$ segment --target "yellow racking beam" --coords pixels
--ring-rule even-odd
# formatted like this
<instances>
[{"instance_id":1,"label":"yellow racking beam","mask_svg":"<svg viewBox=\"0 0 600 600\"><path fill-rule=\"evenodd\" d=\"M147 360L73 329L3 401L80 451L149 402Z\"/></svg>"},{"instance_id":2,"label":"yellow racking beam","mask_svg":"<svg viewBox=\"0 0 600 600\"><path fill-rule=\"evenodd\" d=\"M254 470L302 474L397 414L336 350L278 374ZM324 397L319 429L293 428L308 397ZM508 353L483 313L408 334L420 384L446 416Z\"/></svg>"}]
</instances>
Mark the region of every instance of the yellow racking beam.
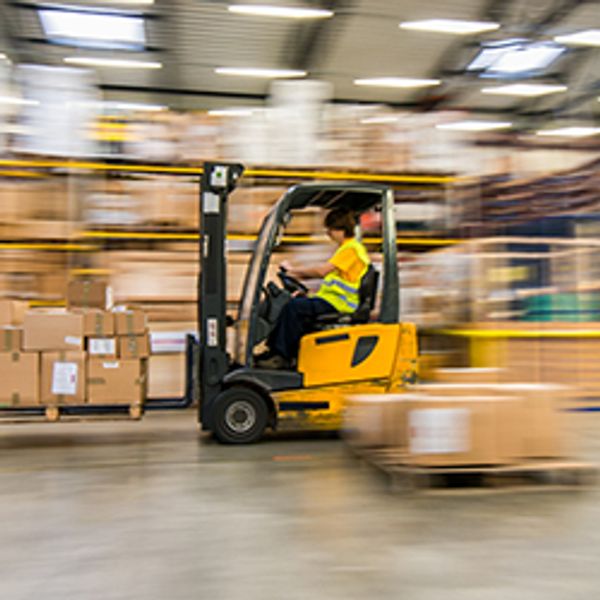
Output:
<instances>
[{"instance_id":1,"label":"yellow racking beam","mask_svg":"<svg viewBox=\"0 0 600 600\"><path fill-rule=\"evenodd\" d=\"M111 231L82 231L75 237L98 239L139 239L173 241L196 241L200 238L198 233L135 232ZM400 245L446 246L460 243L465 240L450 238L446 239L432 238L410 238L398 237L396 242ZM293 235L285 235L281 241L288 243L316 243L326 241L325 236ZM226 239L233 241L255 241L258 236L247 234L229 234ZM367 244L377 244L383 242L381 237L367 237L362 240Z\"/></svg>"},{"instance_id":2,"label":"yellow racking beam","mask_svg":"<svg viewBox=\"0 0 600 600\"><path fill-rule=\"evenodd\" d=\"M459 181L462 178L446 175L408 175L381 174L319 170L304 171L300 170L272 169L257 169L249 168L243 174L248 177L318 179L375 182L387 183L436 184L445 184ZM114 164L90 161L25 160L7 159L0 159L0 168L42 169L57 168L83 170L112 171L190 175L200 176L203 171L202 167L186 167L151 165Z\"/></svg>"},{"instance_id":3,"label":"yellow racking beam","mask_svg":"<svg viewBox=\"0 0 600 600\"><path fill-rule=\"evenodd\" d=\"M600 338L600 329L571 330L558 328L553 330L514 330L492 329L488 330L466 329L442 329L424 330L424 332L434 334L468 338L485 339L526 338Z\"/></svg>"},{"instance_id":4,"label":"yellow racking beam","mask_svg":"<svg viewBox=\"0 0 600 600\"><path fill-rule=\"evenodd\" d=\"M97 250L97 246L72 243L59 243L55 244L47 243L0 243L0 250L37 250L60 251L74 251L85 252Z\"/></svg>"}]
</instances>

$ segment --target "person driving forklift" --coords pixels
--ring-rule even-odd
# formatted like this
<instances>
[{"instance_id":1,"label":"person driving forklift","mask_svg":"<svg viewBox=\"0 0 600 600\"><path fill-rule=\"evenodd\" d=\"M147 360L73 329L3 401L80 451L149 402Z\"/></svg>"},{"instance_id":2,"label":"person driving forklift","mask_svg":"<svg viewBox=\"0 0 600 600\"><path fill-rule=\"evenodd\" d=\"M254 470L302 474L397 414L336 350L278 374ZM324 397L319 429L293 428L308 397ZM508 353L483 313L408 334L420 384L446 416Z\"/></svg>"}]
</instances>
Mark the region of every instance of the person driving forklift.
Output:
<instances>
[{"instance_id":1,"label":"person driving forklift","mask_svg":"<svg viewBox=\"0 0 600 600\"><path fill-rule=\"evenodd\" d=\"M371 261L365 247L355 236L357 219L354 213L344 208L336 208L329 212L323 222L328 235L337 246L337 250L327 262L317 265L305 267L297 266L285 261L281 265L288 275L295 278L322 278L323 281L316 295L310 297L298 292L284 307L267 339L268 351L257 357L257 367L271 369L287 369L293 367L297 358L301 337L315 330L315 322L318 316L334 312L345 313L353 313L359 305L359 291L361 280L368 269Z\"/></svg>"}]
</instances>

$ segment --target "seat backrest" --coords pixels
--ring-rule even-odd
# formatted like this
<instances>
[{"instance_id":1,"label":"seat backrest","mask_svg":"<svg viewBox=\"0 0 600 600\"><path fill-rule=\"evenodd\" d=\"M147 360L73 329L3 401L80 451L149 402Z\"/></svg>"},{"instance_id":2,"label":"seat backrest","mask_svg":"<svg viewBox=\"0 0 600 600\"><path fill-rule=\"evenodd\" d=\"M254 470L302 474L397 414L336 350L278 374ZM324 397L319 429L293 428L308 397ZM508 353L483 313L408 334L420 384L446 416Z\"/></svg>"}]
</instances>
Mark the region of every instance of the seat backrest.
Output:
<instances>
[{"instance_id":1,"label":"seat backrest","mask_svg":"<svg viewBox=\"0 0 600 600\"><path fill-rule=\"evenodd\" d=\"M369 321L370 314L374 307L377 295L379 277L379 273L371 263L361 280L359 291L359 306L352 317L352 322L357 323L365 323Z\"/></svg>"}]
</instances>

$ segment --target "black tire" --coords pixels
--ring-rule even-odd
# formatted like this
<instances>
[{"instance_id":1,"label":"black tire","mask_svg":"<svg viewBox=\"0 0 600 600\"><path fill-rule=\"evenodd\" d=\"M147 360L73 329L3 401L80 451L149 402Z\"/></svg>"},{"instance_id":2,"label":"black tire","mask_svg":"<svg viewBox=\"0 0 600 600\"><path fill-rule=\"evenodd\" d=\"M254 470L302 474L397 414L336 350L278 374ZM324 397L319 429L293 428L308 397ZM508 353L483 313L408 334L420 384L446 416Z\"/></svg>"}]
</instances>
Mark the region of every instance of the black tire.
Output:
<instances>
[{"instance_id":1,"label":"black tire","mask_svg":"<svg viewBox=\"0 0 600 600\"><path fill-rule=\"evenodd\" d=\"M251 388L240 386L234 386L220 393L215 402L215 419L213 433L219 442L227 444L248 444L256 442L262 437L268 421L268 411L265 399L258 393Z\"/></svg>"}]
</instances>

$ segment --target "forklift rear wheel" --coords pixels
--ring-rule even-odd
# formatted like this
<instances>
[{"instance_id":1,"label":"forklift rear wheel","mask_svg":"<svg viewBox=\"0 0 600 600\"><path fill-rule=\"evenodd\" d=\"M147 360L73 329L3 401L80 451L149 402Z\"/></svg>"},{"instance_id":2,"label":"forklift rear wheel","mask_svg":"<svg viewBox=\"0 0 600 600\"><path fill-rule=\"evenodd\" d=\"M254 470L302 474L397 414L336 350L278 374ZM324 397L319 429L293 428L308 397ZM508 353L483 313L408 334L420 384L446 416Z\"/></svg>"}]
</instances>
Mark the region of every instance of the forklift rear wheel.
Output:
<instances>
[{"instance_id":1,"label":"forklift rear wheel","mask_svg":"<svg viewBox=\"0 0 600 600\"><path fill-rule=\"evenodd\" d=\"M260 394L249 388L240 386L235 386L220 393L216 400L216 406L214 434L220 442L230 444L246 444L258 441L261 437L267 424L268 414L266 403Z\"/></svg>"}]
</instances>

